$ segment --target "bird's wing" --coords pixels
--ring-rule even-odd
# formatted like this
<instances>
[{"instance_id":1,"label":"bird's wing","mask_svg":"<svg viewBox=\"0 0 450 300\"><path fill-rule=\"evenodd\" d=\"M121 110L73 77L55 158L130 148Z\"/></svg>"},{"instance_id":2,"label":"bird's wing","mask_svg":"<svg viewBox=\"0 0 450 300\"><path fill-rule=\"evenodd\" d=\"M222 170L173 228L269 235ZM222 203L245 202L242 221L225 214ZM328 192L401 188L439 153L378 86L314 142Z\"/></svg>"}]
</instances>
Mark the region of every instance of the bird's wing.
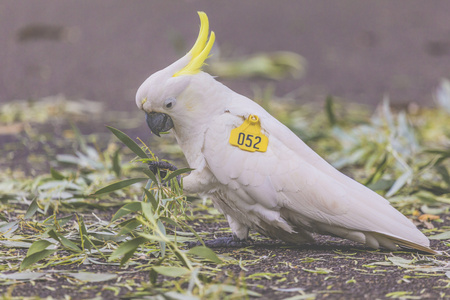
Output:
<instances>
[{"instance_id":1,"label":"bird's wing","mask_svg":"<svg viewBox=\"0 0 450 300\"><path fill-rule=\"evenodd\" d=\"M372 232L378 234L380 240L386 237L398 243L415 248L418 245L429 248L429 241L408 219L390 205L388 201L376 193L336 170L305 144L286 127L262 109L258 111L263 133L269 138L267 152L248 152L230 144L229 139L231 129L239 127L250 114L235 114L231 111L223 114L213 122L206 133L203 153L210 169L220 183L236 190L240 190L251 200L269 210L282 211L285 219L295 225L316 227L322 231L350 238L359 232Z\"/></svg>"}]
</instances>

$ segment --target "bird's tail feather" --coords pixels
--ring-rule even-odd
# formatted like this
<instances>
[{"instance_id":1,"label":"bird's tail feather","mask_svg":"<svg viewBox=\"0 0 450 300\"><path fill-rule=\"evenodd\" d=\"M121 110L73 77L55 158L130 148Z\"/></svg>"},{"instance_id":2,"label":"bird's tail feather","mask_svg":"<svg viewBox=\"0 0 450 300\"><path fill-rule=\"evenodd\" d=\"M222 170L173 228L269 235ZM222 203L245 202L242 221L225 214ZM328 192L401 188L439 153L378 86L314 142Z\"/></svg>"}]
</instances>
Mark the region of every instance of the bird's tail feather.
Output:
<instances>
[{"instance_id":1,"label":"bird's tail feather","mask_svg":"<svg viewBox=\"0 0 450 300\"><path fill-rule=\"evenodd\" d=\"M397 250L399 245L407 248L414 249L425 252L431 254L439 255L441 253L432 249L427 245L421 244L392 235L376 232L362 231L352 230L345 228L330 225L321 223L323 224L317 224L318 233L323 234L330 234L357 242L362 243L372 248L377 249L381 246L382 247L391 250Z\"/></svg>"},{"instance_id":2,"label":"bird's tail feather","mask_svg":"<svg viewBox=\"0 0 450 300\"><path fill-rule=\"evenodd\" d=\"M440 255L441 253L432 249L428 246L421 245L413 242L396 237L391 236L379 233L371 233L375 238L380 237L384 239L387 239L401 246L409 248L414 249L427 253L436 255Z\"/></svg>"}]
</instances>

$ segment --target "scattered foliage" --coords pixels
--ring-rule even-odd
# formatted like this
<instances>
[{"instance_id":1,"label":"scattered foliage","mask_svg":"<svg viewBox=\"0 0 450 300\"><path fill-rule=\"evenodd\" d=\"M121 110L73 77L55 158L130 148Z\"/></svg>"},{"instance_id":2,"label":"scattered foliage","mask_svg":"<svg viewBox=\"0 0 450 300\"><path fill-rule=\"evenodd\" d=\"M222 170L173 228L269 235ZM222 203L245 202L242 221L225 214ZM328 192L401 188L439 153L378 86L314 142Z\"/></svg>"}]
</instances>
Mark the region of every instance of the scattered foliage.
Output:
<instances>
[{"instance_id":1,"label":"scattered foliage","mask_svg":"<svg viewBox=\"0 0 450 300\"><path fill-rule=\"evenodd\" d=\"M93 126L91 117L99 113L98 105L87 102L80 106L73 102L58 98L12 103L0 106L0 168L0 255L2 259L0 283L5 300L26 295L18 286L44 285L49 293L40 293L40 298L57 292L62 282L68 289L55 297L64 298L66 294L92 295L91 290L107 298L190 299L233 299L266 297L296 299L320 299L332 295L347 295L357 290L363 295L367 284L388 276L398 283L398 289L377 292L379 297L394 298L443 297L450 284L450 270L446 256L432 256L406 252L373 251L332 238L319 239L318 246L293 247L267 240L255 233L252 238L261 244L239 249L220 249L215 251L203 246L188 248L186 244L216 235L230 234L225 220L208 199L198 199L183 194L181 175L190 171L187 167L174 171L166 170L153 173L146 167L149 162L159 160L154 151L166 153L181 166L180 152L171 139L145 142L131 138L121 130L108 126L109 132L84 136L76 126ZM443 81L436 94L436 108L407 107L403 110L393 110L386 98L375 112L328 97L321 108L316 103L294 107L289 101L267 101L275 98L270 88L258 97L262 105L335 166L389 199L394 206L407 215L430 237L435 248L446 251L450 237L450 141L448 81ZM433 282L419 290L415 288L424 279ZM32 119L27 111L36 115Z\"/></svg>"}]
</instances>

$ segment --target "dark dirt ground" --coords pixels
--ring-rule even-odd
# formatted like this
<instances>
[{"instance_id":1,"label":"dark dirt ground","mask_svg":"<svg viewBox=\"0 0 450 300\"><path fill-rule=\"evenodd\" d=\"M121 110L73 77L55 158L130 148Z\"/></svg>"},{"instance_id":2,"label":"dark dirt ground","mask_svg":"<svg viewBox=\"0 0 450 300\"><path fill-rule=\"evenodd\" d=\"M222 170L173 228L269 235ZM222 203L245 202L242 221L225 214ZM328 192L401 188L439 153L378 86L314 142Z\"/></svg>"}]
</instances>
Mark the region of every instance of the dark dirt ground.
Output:
<instances>
[{"instance_id":1,"label":"dark dirt ground","mask_svg":"<svg viewBox=\"0 0 450 300\"><path fill-rule=\"evenodd\" d=\"M326 236L316 236L317 243L300 246L287 245L279 241L273 241L252 233L253 244L245 249L234 249L230 248L214 249L217 253L232 257L237 260L251 261L244 265L246 276L256 275L245 282L249 290L262 293L261 299L282 299L300 295L299 290L315 296L307 299L387 299L387 293L404 292L413 299L438 299L447 297L450 280L441 272L428 272L415 266L430 264L430 268L442 266L449 258L439 258L440 265L433 265L433 256L425 256L419 253L405 251L393 252L380 250L374 251L356 243ZM53 299L64 299L67 294L74 299L141 299L145 295L155 294L155 287L149 283L149 270L115 266L105 266L94 264L71 264L43 268L47 273L54 272L45 276L42 280L0 286L0 294L5 295L10 294L16 297L53 297ZM211 218L198 211L198 217L193 225L197 232L205 235L205 239L229 235L228 225L223 218ZM32 150L20 147L20 154L10 164L31 173L35 168L37 173L48 171L49 165L44 161L35 166L27 159L28 155L45 152L42 142L36 141L28 144ZM68 271L102 272L118 274L121 280L101 283L87 283L75 280L62 273ZM88 224L93 212L103 220L111 220L112 215L117 211L118 207L106 209L83 209L79 212ZM243 271L239 265L222 266L224 272L218 275L221 282L233 282ZM419 263L411 265L411 269L390 265L388 259L399 257L409 260L418 259ZM56 141L62 140L62 136L56 136L46 144L57 153L72 153L66 144L56 145ZM433 222L435 228L450 227L450 215L442 214L443 223ZM437 250L449 250L442 241L432 240L430 245ZM61 125L53 128L58 128L58 132L63 132L67 127ZM36 129L43 130L49 125L39 125ZM81 132L89 132L89 127L82 127ZM133 280L132 288L126 283ZM25 211L27 207L22 207L20 211ZM9 215L9 219L14 219L14 215ZM164 278L160 276L159 280L160 284ZM110 290L113 285L117 290ZM9 142L18 143L14 139Z\"/></svg>"},{"instance_id":2,"label":"dark dirt ground","mask_svg":"<svg viewBox=\"0 0 450 300\"><path fill-rule=\"evenodd\" d=\"M393 103L401 105L411 102L432 106L432 93L442 77L450 77L450 1L358 1L354 0L324 1L290 1L276 2L268 0L213 2L204 0L175 2L171 1L60 1L52 0L30 1L2 0L0 6L0 103L17 99L29 99L61 94L73 99L84 98L104 103L112 110L135 111L134 95L138 86L151 73L167 65L179 57L173 46L173 39L184 37L188 48L196 37L198 25L197 10L204 10L209 16L212 29L216 32L218 44L235 55L243 55L263 51L289 50L303 55L309 64L306 74L300 81L292 79L276 83L276 94L282 95L295 90L301 101L322 101L328 93L355 103L377 104L386 93ZM294 248L264 240L250 248L248 256L261 258L248 272L287 272L285 286L280 278L260 279L246 284L263 286L264 299L281 299L294 293L276 292L270 287L289 288L302 287L306 292L321 291L316 299L383 299L387 293L401 289L423 299L437 299L444 296L448 288L448 278L436 277L421 278L421 273L411 271L411 278L403 280L405 272L394 266L383 266L381 272L363 266L393 255L389 252L369 251L351 243L331 238L319 238L318 244ZM64 294L71 294L74 298L92 298L99 294L105 299L118 298L112 292L86 289L80 292L81 284L70 283L67 278L55 276L46 283L55 289L40 290L30 283L15 286L16 295L62 298ZM226 84L241 93L251 95L251 82L227 80ZM148 279L148 271L133 273L123 270L124 277L145 283ZM204 224L199 230L213 233L226 223ZM329 274L313 273L303 270L316 267L331 269ZM147 136L148 132L142 121L142 126L136 130L138 136ZM229 269L236 275L241 271L237 266ZM25 152L10 164L20 163ZM5 145L8 137L0 136L1 144ZM398 253L394 255L410 258L410 254ZM126 298L126 287L118 295ZM444 223L434 225L441 226L449 223L448 215ZM432 241L439 248L443 248L442 243ZM217 252L229 252L228 248Z\"/></svg>"},{"instance_id":3,"label":"dark dirt ground","mask_svg":"<svg viewBox=\"0 0 450 300\"><path fill-rule=\"evenodd\" d=\"M296 246L265 238L252 232L252 244L244 249L226 248L213 249L218 253L237 259L253 261L249 264L244 265L246 276L256 275L245 282L249 289L262 294L258 299L285 299L299 295L298 288L311 297L298 299L448 299L447 290L450 281L442 276L437 276L422 270L412 268L408 271L394 265L375 265L385 262L387 258L400 257L410 260L412 252L407 250L394 252L382 250L373 250L353 242L327 236L315 235L316 243ZM124 267L107 265L87 264L68 264L45 269L48 273L44 279L30 282L18 283L13 286L0 286L0 293L5 294L9 288L14 297L28 297L37 296L42 298L65 299L68 295L74 299L137 299L154 294L157 288L165 280L164 276L159 276L155 287L149 283L149 269L135 269L131 266ZM229 227L224 218L205 220L199 219L194 226L197 232L209 234L203 239L211 239L228 235L223 229ZM106 281L102 284L77 281L64 274L71 271L78 272L114 273L120 275L120 280L115 279L110 282ZM231 277L235 279L244 271L239 265L222 266L223 272L217 276L223 282L229 282ZM96 210L92 211L104 220L110 219L117 209ZM447 250L443 243L436 241L431 241L432 248L438 250ZM427 257L418 252L414 257L425 265L429 264ZM401 291L408 292L402 297L386 297L386 294ZM436 225L440 227L450 225L450 216L443 216L444 222ZM136 285L127 286L127 281L136 282L140 289L136 291ZM104 287L114 283L118 290L112 290ZM90 215L85 213L86 221Z\"/></svg>"}]
</instances>

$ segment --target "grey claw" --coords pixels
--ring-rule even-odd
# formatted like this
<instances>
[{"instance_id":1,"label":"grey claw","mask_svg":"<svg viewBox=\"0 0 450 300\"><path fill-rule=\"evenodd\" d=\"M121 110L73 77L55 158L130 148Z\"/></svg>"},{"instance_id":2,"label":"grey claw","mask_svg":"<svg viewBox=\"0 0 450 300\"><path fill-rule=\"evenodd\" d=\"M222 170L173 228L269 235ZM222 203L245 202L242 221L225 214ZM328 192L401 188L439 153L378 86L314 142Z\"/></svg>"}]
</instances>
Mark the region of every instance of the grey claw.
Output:
<instances>
[{"instance_id":1,"label":"grey claw","mask_svg":"<svg viewBox=\"0 0 450 300\"><path fill-rule=\"evenodd\" d=\"M167 175L168 170L169 171L173 171L172 172L177 170L177 167L167 162L163 161L152 161L148 163L149 168L152 173L156 175L158 174L158 171L161 178L165 178ZM181 175L178 175L177 178L179 185L181 185Z\"/></svg>"},{"instance_id":2,"label":"grey claw","mask_svg":"<svg viewBox=\"0 0 450 300\"><path fill-rule=\"evenodd\" d=\"M205 245L206 246L210 248L239 248L246 247L251 245L251 241L250 239L244 240L240 240L233 236L229 236L231 237L221 237L211 240L204 241ZM191 242L186 245L190 248L203 245L199 242Z\"/></svg>"}]
</instances>

